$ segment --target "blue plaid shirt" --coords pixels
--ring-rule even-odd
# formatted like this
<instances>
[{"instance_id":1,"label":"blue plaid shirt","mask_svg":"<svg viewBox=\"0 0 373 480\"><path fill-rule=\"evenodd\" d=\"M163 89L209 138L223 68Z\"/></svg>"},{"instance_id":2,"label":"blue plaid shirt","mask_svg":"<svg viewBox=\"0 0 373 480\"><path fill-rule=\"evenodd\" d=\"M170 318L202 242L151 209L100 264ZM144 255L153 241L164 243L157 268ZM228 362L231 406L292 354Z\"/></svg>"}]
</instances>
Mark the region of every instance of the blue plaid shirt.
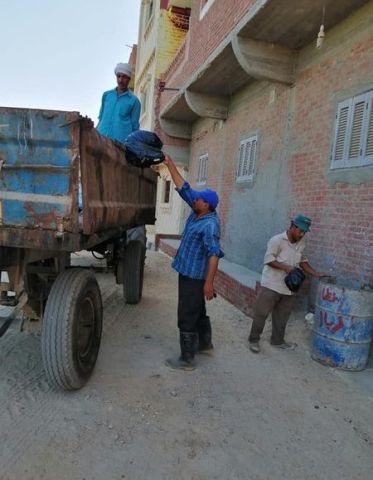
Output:
<instances>
[{"instance_id":1,"label":"blue plaid shirt","mask_svg":"<svg viewBox=\"0 0 373 480\"><path fill-rule=\"evenodd\" d=\"M220 247L220 223L218 215L215 211L198 218L194 210L187 219L185 228L182 236L180 245L174 260L171 265L176 271L185 276L196 279L205 279L207 273L208 261L211 256L223 257L224 255ZM188 182L185 182L181 189L175 188L183 200L187 202L190 207L192 207L192 203L195 197L196 191L191 188Z\"/></svg>"}]
</instances>

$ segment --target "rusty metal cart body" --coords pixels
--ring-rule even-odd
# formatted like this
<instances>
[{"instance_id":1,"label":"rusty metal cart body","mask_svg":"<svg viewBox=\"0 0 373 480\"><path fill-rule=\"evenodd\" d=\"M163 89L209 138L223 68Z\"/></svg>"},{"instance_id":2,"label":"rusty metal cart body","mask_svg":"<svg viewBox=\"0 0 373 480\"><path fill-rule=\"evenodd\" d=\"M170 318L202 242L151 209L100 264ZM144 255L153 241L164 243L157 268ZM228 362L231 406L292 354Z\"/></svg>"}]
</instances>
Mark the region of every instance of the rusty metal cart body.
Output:
<instances>
[{"instance_id":1,"label":"rusty metal cart body","mask_svg":"<svg viewBox=\"0 0 373 480\"><path fill-rule=\"evenodd\" d=\"M76 112L70 112L0 107L0 245L1 305L17 305L12 314L0 328L0 336L20 309L30 320L40 320L43 361L48 378L55 385L68 390L81 388L91 375L98 355L102 326L102 306L100 290L91 270L70 267L70 253L89 249L106 255L119 283L123 284L124 301L135 304L141 299L145 253L144 241L128 241L127 233L131 228L155 223L156 174L152 170L133 167L127 163L123 149L97 132L89 119L84 119Z\"/></svg>"}]
</instances>

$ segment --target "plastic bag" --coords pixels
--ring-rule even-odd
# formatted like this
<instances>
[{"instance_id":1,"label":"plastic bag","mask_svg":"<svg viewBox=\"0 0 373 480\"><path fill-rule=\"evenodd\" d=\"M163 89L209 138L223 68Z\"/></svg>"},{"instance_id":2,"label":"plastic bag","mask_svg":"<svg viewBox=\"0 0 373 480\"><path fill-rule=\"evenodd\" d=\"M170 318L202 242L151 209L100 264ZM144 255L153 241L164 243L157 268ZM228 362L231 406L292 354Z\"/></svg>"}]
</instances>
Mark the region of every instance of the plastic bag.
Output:
<instances>
[{"instance_id":1,"label":"plastic bag","mask_svg":"<svg viewBox=\"0 0 373 480\"><path fill-rule=\"evenodd\" d=\"M131 164L138 167L143 168L161 163L164 159L164 155L162 151L163 143L154 132L143 130L140 130L133 132L129 135L124 143L127 161Z\"/></svg>"},{"instance_id":2,"label":"plastic bag","mask_svg":"<svg viewBox=\"0 0 373 480\"><path fill-rule=\"evenodd\" d=\"M289 289L289 290L293 292L297 292L300 288L305 278L305 275L302 269L298 267L295 267L294 269L287 274L284 280L286 285Z\"/></svg>"}]
</instances>

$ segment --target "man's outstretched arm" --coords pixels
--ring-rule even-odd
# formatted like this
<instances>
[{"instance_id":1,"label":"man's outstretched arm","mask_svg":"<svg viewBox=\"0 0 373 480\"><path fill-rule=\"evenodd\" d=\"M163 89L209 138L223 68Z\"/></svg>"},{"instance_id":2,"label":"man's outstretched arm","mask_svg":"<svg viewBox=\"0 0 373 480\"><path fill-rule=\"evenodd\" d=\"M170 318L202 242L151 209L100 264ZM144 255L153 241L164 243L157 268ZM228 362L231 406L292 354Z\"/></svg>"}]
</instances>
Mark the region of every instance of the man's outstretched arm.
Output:
<instances>
[{"instance_id":1,"label":"man's outstretched arm","mask_svg":"<svg viewBox=\"0 0 373 480\"><path fill-rule=\"evenodd\" d=\"M172 179L176 187L179 189L182 187L185 182L184 178L181 175L178 170L176 166L169 155L166 154L165 157L164 162L163 162L167 167L170 173Z\"/></svg>"},{"instance_id":2,"label":"man's outstretched arm","mask_svg":"<svg viewBox=\"0 0 373 480\"><path fill-rule=\"evenodd\" d=\"M326 277L330 276L331 275L326 272L319 272L314 269L309 263L308 261L304 261L300 263L300 267L307 273L317 278Z\"/></svg>"}]
</instances>

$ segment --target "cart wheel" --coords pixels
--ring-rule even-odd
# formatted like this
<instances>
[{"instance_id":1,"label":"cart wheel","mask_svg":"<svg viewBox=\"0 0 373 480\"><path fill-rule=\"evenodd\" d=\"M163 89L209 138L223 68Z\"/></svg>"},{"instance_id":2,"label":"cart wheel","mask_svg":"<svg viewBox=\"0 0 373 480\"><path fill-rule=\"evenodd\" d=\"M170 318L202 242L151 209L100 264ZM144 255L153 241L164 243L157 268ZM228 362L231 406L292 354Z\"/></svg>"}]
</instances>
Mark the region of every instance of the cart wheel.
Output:
<instances>
[{"instance_id":1,"label":"cart wheel","mask_svg":"<svg viewBox=\"0 0 373 480\"><path fill-rule=\"evenodd\" d=\"M73 390L81 388L88 380L94 368L99 351L102 329L102 307L101 294L96 278L92 272L79 268L73 268L59 274L52 287L48 298L43 319L42 334L42 354L44 366L48 379L53 385L66 390Z\"/></svg>"},{"instance_id":2,"label":"cart wheel","mask_svg":"<svg viewBox=\"0 0 373 480\"><path fill-rule=\"evenodd\" d=\"M136 304L141 300L143 285L143 279L145 256L145 248L141 241L132 241L127 245L123 261L123 293L126 303L131 304Z\"/></svg>"}]
</instances>

